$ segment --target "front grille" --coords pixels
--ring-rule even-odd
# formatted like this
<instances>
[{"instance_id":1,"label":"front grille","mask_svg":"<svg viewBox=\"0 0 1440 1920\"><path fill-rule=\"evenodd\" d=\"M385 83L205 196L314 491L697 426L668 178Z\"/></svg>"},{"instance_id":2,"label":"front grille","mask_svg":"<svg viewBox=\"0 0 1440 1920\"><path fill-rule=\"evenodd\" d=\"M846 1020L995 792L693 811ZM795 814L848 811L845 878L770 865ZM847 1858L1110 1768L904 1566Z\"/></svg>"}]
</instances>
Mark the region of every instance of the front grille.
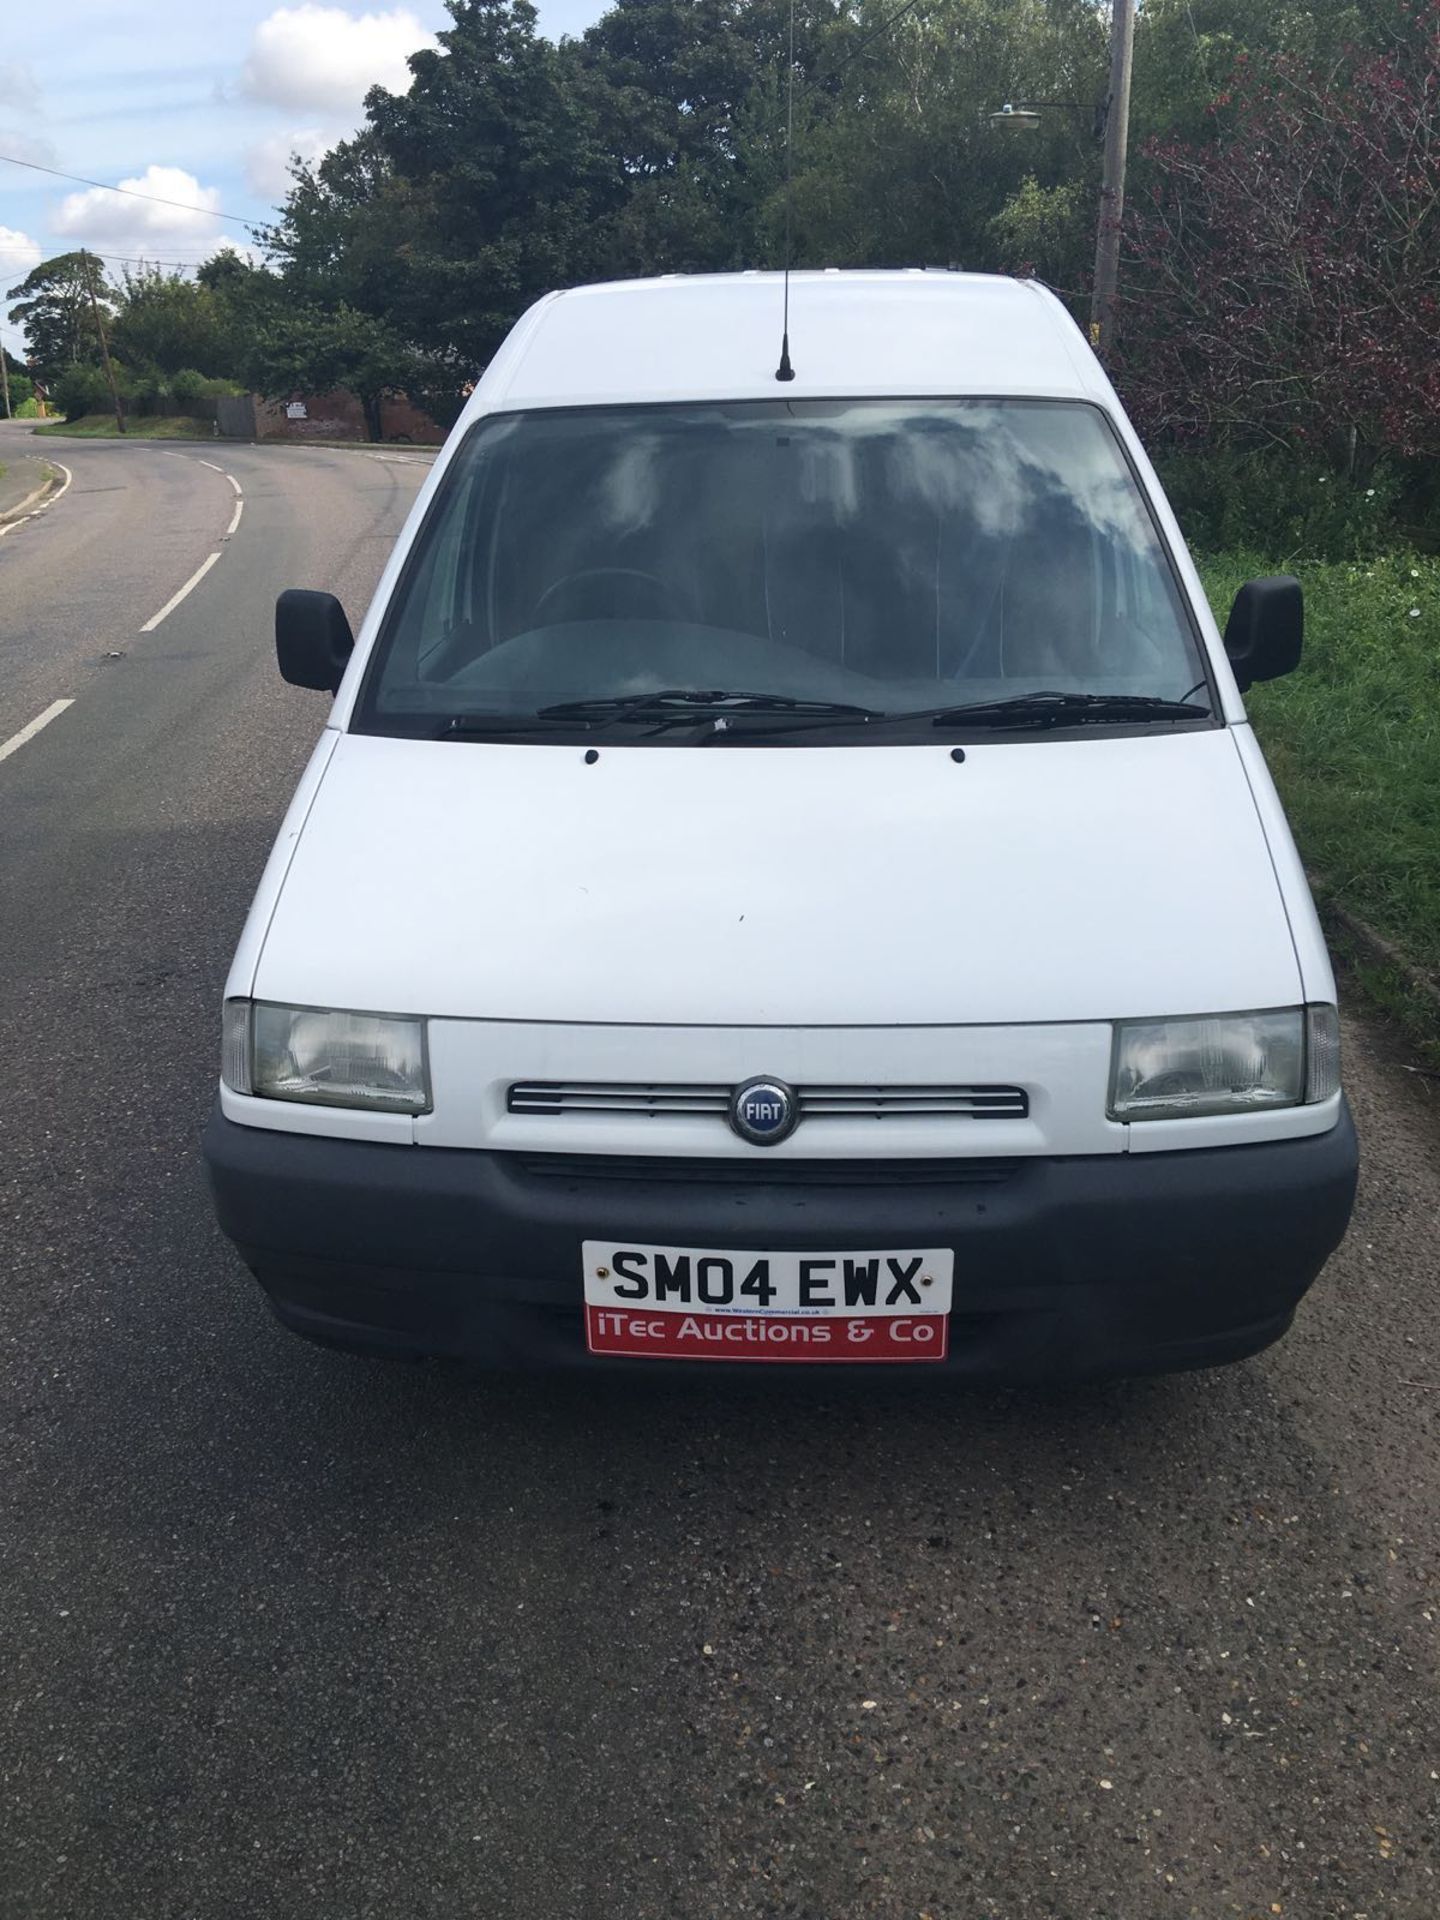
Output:
<instances>
[{"instance_id":1,"label":"front grille","mask_svg":"<svg viewBox=\"0 0 1440 1920\"><path fill-rule=\"evenodd\" d=\"M625 1181L642 1184L657 1182L718 1185L885 1187L918 1185L997 1186L1013 1178L1023 1163L1012 1159L947 1159L856 1161L775 1159L764 1155L722 1159L650 1156L621 1156L556 1153L532 1154L507 1153L497 1156L531 1177L578 1181Z\"/></svg>"},{"instance_id":2,"label":"front grille","mask_svg":"<svg viewBox=\"0 0 1440 1920\"><path fill-rule=\"evenodd\" d=\"M553 1115L571 1113L619 1112L647 1115L725 1115L731 1091L723 1086L610 1084L598 1083L516 1083L509 1088L508 1107L511 1113Z\"/></svg>"},{"instance_id":3,"label":"front grille","mask_svg":"<svg viewBox=\"0 0 1440 1920\"><path fill-rule=\"evenodd\" d=\"M1028 1095L1023 1088L1001 1085L949 1086L911 1086L813 1085L796 1088L801 1120L972 1119L1024 1120L1029 1115ZM733 1090L726 1085L550 1082L513 1084L509 1089L508 1110L515 1114L544 1115L615 1112L654 1118L676 1115L725 1117Z\"/></svg>"}]
</instances>

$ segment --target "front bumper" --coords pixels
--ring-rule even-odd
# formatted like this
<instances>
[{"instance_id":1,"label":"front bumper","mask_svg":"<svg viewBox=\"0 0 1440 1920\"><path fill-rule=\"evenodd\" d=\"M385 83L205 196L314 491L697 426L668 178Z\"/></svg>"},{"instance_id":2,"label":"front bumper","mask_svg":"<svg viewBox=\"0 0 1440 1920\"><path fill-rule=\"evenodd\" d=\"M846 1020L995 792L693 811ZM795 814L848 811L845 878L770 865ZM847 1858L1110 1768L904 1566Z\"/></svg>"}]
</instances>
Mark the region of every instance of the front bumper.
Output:
<instances>
[{"instance_id":1,"label":"front bumper","mask_svg":"<svg viewBox=\"0 0 1440 1920\"><path fill-rule=\"evenodd\" d=\"M1332 1131L1303 1139L1159 1154L981 1161L866 1163L624 1161L359 1143L240 1126L214 1111L203 1144L218 1217L287 1326L317 1339L364 1350L463 1357L499 1365L588 1366L612 1370L793 1374L793 1366L603 1359L586 1352L581 1297L582 1239L776 1250L953 1245L957 1261L949 1356L944 1364L905 1372L1011 1382L1177 1370L1237 1360L1277 1339L1347 1227L1356 1184L1357 1144L1348 1107Z\"/></svg>"}]
</instances>

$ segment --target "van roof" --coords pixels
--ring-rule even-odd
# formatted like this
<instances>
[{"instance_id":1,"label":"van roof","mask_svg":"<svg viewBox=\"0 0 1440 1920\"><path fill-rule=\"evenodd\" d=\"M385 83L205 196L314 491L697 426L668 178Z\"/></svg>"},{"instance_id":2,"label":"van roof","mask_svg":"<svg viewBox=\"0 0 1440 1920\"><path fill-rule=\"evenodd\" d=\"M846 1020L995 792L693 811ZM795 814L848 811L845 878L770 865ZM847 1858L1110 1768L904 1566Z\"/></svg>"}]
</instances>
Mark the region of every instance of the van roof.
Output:
<instances>
[{"instance_id":1,"label":"van roof","mask_svg":"<svg viewBox=\"0 0 1440 1920\"><path fill-rule=\"evenodd\" d=\"M1059 298L1037 282L949 271L828 271L791 273L789 331L795 381L777 385L783 303L783 274L771 272L653 278L588 286L546 296L523 316L488 369L467 411L638 401L965 394L1105 399L1110 385Z\"/></svg>"}]
</instances>

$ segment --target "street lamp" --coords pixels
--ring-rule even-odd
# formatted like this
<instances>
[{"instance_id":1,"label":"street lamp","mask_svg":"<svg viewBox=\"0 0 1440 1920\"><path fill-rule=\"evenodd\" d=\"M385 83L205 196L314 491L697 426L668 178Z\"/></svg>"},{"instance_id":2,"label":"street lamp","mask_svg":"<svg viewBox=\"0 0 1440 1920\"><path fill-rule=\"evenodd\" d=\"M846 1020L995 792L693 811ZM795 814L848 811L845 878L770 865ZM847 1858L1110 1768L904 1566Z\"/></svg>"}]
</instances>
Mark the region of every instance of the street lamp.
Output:
<instances>
[{"instance_id":1,"label":"street lamp","mask_svg":"<svg viewBox=\"0 0 1440 1920\"><path fill-rule=\"evenodd\" d=\"M1017 132L1037 129L1041 122L1041 115L1036 106L1029 103L1007 103L987 117L990 125L1004 128L1012 132Z\"/></svg>"},{"instance_id":2,"label":"street lamp","mask_svg":"<svg viewBox=\"0 0 1440 1920\"><path fill-rule=\"evenodd\" d=\"M1106 142L1099 207L1090 328L1091 343L1104 359L1112 346L1121 231L1123 218L1135 8L1135 0L1113 0L1109 90L1096 119ZM989 124L1016 133L1039 127L1042 107L1076 107L1077 102L1010 102L988 115Z\"/></svg>"}]
</instances>

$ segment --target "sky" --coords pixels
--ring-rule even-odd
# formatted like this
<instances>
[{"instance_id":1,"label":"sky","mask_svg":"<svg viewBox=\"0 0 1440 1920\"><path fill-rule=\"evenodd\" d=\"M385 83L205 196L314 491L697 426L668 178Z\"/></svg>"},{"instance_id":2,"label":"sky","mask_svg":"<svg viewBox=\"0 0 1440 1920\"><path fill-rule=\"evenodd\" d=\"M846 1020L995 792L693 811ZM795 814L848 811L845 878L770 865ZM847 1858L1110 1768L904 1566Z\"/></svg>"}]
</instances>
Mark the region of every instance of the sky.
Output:
<instances>
[{"instance_id":1,"label":"sky","mask_svg":"<svg viewBox=\"0 0 1440 1920\"><path fill-rule=\"evenodd\" d=\"M126 262L199 263L224 242L247 247L247 225L267 220L285 189L286 158L295 150L312 158L360 125L364 93L376 82L401 91L408 83L405 56L430 43L449 18L440 0L113 0L50 0L49 4L5 5L0 50L0 247L0 329L12 352L24 355L23 337L8 319L7 293L44 257L83 246L102 255L117 278ZM582 31L603 12L605 0L538 0L541 31L553 37ZM18 159L182 204L168 207L85 187L13 164Z\"/></svg>"}]
</instances>

